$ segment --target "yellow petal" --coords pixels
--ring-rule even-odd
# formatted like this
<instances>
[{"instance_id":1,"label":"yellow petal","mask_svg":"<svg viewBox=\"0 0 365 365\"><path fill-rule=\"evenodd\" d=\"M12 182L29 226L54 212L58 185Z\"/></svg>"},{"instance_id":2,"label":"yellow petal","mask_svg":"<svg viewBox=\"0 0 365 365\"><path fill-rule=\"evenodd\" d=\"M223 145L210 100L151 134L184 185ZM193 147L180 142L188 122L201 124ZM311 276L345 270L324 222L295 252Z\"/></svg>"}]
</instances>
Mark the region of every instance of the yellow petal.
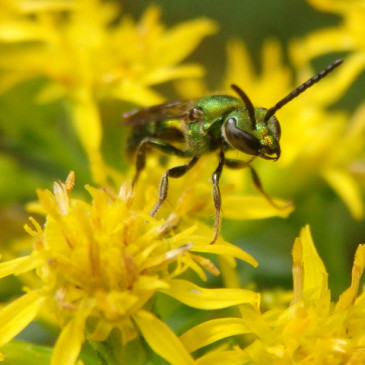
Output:
<instances>
[{"instance_id":1,"label":"yellow petal","mask_svg":"<svg viewBox=\"0 0 365 365\"><path fill-rule=\"evenodd\" d=\"M337 12L341 14L342 16L347 11L351 11L357 3L360 5L360 8L357 10L361 10L361 5L361 3L363 7L363 3L364 2L355 0L356 1L347 1L349 0L342 1L334 0L336 1L330 0L308 0L308 3L320 10L326 12Z\"/></svg>"},{"instance_id":2,"label":"yellow petal","mask_svg":"<svg viewBox=\"0 0 365 365\"><path fill-rule=\"evenodd\" d=\"M196 99L208 94L209 93L204 84L203 80L194 78L190 78L186 79L178 80L174 83L175 88L177 91L178 95L180 95L182 99L196 98L194 99Z\"/></svg>"},{"instance_id":3,"label":"yellow petal","mask_svg":"<svg viewBox=\"0 0 365 365\"><path fill-rule=\"evenodd\" d=\"M2 94L9 90L9 89L22 82L29 79L29 75L28 74L20 73L6 73L1 76L0 83L0 94Z\"/></svg>"},{"instance_id":4,"label":"yellow petal","mask_svg":"<svg viewBox=\"0 0 365 365\"><path fill-rule=\"evenodd\" d=\"M222 199L222 209L224 218L244 220L247 219L256 219L267 218L277 216L285 218L294 210L293 205L287 205L287 202L277 199L273 199L275 204L284 208L282 209L278 209L272 206L264 197L258 196L246 196L230 194Z\"/></svg>"},{"instance_id":5,"label":"yellow petal","mask_svg":"<svg viewBox=\"0 0 365 365\"><path fill-rule=\"evenodd\" d=\"M352 270L352 277L351 286L343 293L341 295L335 307L335 311L346 309L354 303L357 296L360 282L364 270L365 264L365 244L358 246L355 256L354 262Z\"/></svg>"},{"instance_id":6,"label":"yellow petal","mask_svg":"<svg viewBox=\"0 0 365 365\"><path fill-rule=\"evenodd\" d=\"M330 29L323 29L312 33L303 41L297 41L293 42L290 51L291 57L295 63L299 68L309 60L315 57L337 51L341 51L352 49L356 46L353 37L341 28L334 28Z\"/></svg>"},{"instance_id":7,"label":"yellow petal","mask_svg":"<svg viewBox=\"0 0 365 365\"><path fill-rule=\"evenodd\" d=\"M192 352L200 348L215 342L221 339L240 334L251 332L250 330L244 323L241 318L221 318L208 321L198 325L185 332L180 338L186 349L190 352Z\"/></svg>"},{"instance_id":8,"label":"yellow petal","mask_svg":"<svg viewBox=\"0 0 365 365\"><path fill-rule=\"evenodd\" d=\"M358 219L362 218L363 214L364 214L362 200L362 193L358 185L352 176L344 170L334 169L335 168L322 171L322 175L330 185L344 201L350 210L353 216Z\"/></svg>"},{"instance_id":9,"label":"yellow petal","mask_svg":"<svg viewBox=\"0 0 365 365\"><path fill-rule=\"evenodd\" d=\"M160 291L191 307L210 310L224 308L231 306L245 303L249 303L254 306L258 306L260 298L259 294L249 290L241 289L228 289L224 288L212 289L208 289L200 287L188 281L179 279L171 279L166 281L170 284L170 289L163 289Z\"/></svg>"},{"instance_id":10,"label":"yellow petal","mask_svg":"<svg viewBox=\"0 0 365 365\"><path fill-rule=\"evenodd\" d=\"M62 84L52 83L48 83L39 91L36 97L36 102L39 104L44 104L53 102L67 97L67 93L68 91L66 87Z\"/></svg>"},{"instance_id":11,"label":"yellow petal","mask_svg":"<svg viewBox=\"0 0 365 365\"><path fill-rule=\"evenodd\" d=\"M36 41L40 41L45 40L47 36L42 28L37 26L32 22L22 21L15 21L3 22L0 25L0 38L2 42L17 42Z\"/></svg>"},{"instance_id":12,"label":"yellow petal","mask_svg":"<svg viewBox=\"0 0 365 365\"><path fill-rule=\"evenodd\" d=\"M95 182L101 185L107 185L106 174L107 170L102 157L100 149L102 134L102 129L100 117L97 105L92 96L88 95L88 91L80 91L78 95L74 98L74 102L72 106L73 118L74 127L86 152L87 152L93 177Z\"/></svg>"},{"instance_id":13,"label":"yellow petal","mask_svg":"<svg viewBox=\"0 0 365 365\"><path fill-rule=\"evenodd\" d=\"M292 271L293 277L293 304L300 302L303 298L304 273L303 256L303 249L302 242L300 238L296 238L293 247L292 251L293 261Z\"/></svg>"},{"instance_id":14,"label":"yellow petal","mask_svg":"<svg viewBox=\"0 0 365 365\"><path fill-rule=\"evenodd\" d=\"M331 75L322 80L321 81L320 86L312 89L310 95L306 95L317 104L323 106L332 104L342 96L348 89L354 81L363 70L365 65L365 54L361 53L356 53L346 58L346 62ZM313 74L313 71L306 62L304 65L299 64L300 70L304 72L300 78L303 82L311 75ZM300 42L296 45L300 48L300 52L306 48L308 42ZM298 54L293 52L300 62L302 62L302 60ZM305 52L304 57L309 56ZM324 92L325 89L328 92Z\"/></svg>"},{"instance_id":15,"label":"yellow petal","mask_svg":"<svg viewBox=\"0 0 365 365\"><path fill-rule=\"evenodd\" d=\"M364 71L365 61L365 55L362 53L358 53L353 55L346 58L346 62L332 75L328 77L321 81L321 88L313 88L311 93L311 97L318 103L325 105L331 104L341 97L349 88L358 77L359 74ZM323 90L328 90L328 92L323 92Z\"/></svg>"},{"instance_id":16,"label":"yellow petal","mask_svg":"<svg viewBox=\"0 0 365 365\"><path fill-rule=\"evenodd\" d=\"M196 363L199 365L238 365L247 364L251 363L249 358L243 351L235 350L228 350L224 351L219 350L213 351L208 352L197 360Z\"/></svg>"},{"instance_id":17,"label":"yellow petal","mask_svg":"<svg viewBox=\"0 0 365 365\"><path fill-rule=\"evenodd\" d=\"M95 341L106 341L109 336L111 332L114 328L114 324L110 322L104 321L103 319L99 319L92 333L88 333L88 339Z\"/></svg>"},{"instance_id":18,"label":"yellow petal","mask_svg":"<svg viewBox=\"0 0 365 365\"><path fill-rule=\"evenodd\" d=\"M39 311L44 301L44 298L39 296L33 292L30 292L17 299L6 306L0 311L0 346L2 346L13 338L21 331L32 321Z\"/></svg>"},{"instance_id":19,"label":"yellow petal","mask_svg":"<svg viewBox=\"0 0 365 365\"><path fill-rule=\"evenodd\" d=\"M53 194L48 190L37 189L37 194L40 202L43 208L46 212L50 216L55 219L58 219L60 215L59 212L57 204Z\"/></svg>"},{"instance_id":20,"label":"yellow petal","mask_svg":"<svg viewBox=\"0 0 365 365\"><path fill-rule=\"evenodd\" d=\"M266 318L262 314L259 310L248 305L240 305L239 308L242 320L250 330L250 332L256 334L257 338L270 338L274 330L271 326L271 322L268 322Z\"/></svg>"},{"instance_id":21,"label":"yellow petal","mask_svg":"<svg viewBox=\"0 0 365 365\"><path fill-rule=\"evenodd\" d=\"M258 262L250 255L246 252L237 246L230 244L227 241L223 244L217 242L213 245L198 245L194 244L190 251L195 252L199 252L212 253L227 256L234 257L247 262L256 268L258 266Z\"/></svg>"},{"instance_id":22,"label":"yellow petal","mask_svg":"<svg viewBox=\"0 0 365 365\"><path fill-rule=\"evenodd\" d=\"M324 295L328 293L328 275L321 259L318 254L312 239L309 226L307 225L301 230L300 237L300 241L302 246L302 250L301 254L302 258L298 257L294 257L294 260L301 260L304 268L303 299L311 301L321 299ZM298 254L298 251L295 251L294 254Z\"/></svg>"},{"instance_id":23,"label":"yellow petal","mask_svg":"<svg viewBox=\"0 0 365 365\"><path fill-rule=\"evenodd\" d=\"M152 291L157 290L161 288L167 288L170 286L163 280L161 280L156 277L149 276L145 275L139 275L137 280L133 286L135 290L143 290Z\"/></svg>"},{"instance_id":24,"label":"yellow petal","mask_svg":"<svg viewBox=\"0 0 365 365\"><path fill-rule=\"evenodd\" d=\"M71 10L72 9L76 7L75 3L68 0L59 0L55 1L51 0L40 1L27 1L19 2L18 5L23 12L33 13L36 12L59 11Z\"/></svg>"},{"instance_id":25,"label":"yellow petal","mask_svg":"<svg viewBox=\"0 0 365 365\"><path fill-rule=\"evenodd\" d=\"M216 25L212 20L202 18L182 23L166 32L160 42L155 52L166 51L162 54L156 53L156 57L159 57L159 64L174 64L181 61L187 57L198 45L205 36L215 33L217 29Z\"/></svg>"},{"instance_id":26,"label":"yellow petal","mask_svg":"<svg viewBox=\"0 0 365 365\"><path fill-rule=\"evenodd\" d=\"M218 258L219 266L224 285L223 286L223 287L230 288L237 288L241 287L239 275L237 269L236 261L233 259L229 257L223 256L219 256Z\"/></svg>"},{"instance_id":27,"label":"yellow petal","mask_svg":"<svg viewBox=\"0 0 365 365\"><path fill-rule=\"evenodd\" d=\"M152 349L169 363L178 365L189 364L194 364L194 361L178 338L167 325L160 320L151 313L145 311L141 311L133 317L144 338Z\"/></svg>"},{"instance_id":28,"label":"yellow petal","mask_svg":"<svg viewBox=\"0 0 365 365\"><path fill-rule=\"evenodd\" d=\"M99 112L96 104L91 97L85 92L86 95L82 95L74 100L73 106L72 110L74 114L74 124L77 132L82 143L86 150L99 150L102 136L101 124Z\"/></svg>"},{"instance_id":29,"label":"yellow petal","mask_svg":"<svg viewBox=\"0 0 365 365\"><path fill-rule=\"evenodd\" d=\"M149 106L162 103L164 100L159 94L147 86L138 84L138 82L128 82L124 80L123 82L114 87L111 91L111 96L119 99L143 106Z\"/></svg>"},{"instance_id":30,"label":"yellow petal","mask_svg":"<svg viewBox=\"0 0 365 365\"><path fill-rule=\"evenodd\" d=\"M247 49L243 43L239 40L234 40L229 42L227 46L228 60L228 64L226 68L226 76L227 84L229 85L233 83L240 85L249 85L253 83L254 68L251 61L251 58Z\"/></svg>"},{"instance_id":31,"label":"yellow petal","mask_svg":"<svg viewBox=\"0 0 365 365\"><path fill-rule=\"evenodd\" d=\"M36 259L32 256L27 256L23 257L17 258L16 259L2 263L0 265L0 278L5 277L12 274L15 275L19 275L23 273L27 272L37 267L42 261Z\"/></svg>"},{"instance_id":32,"label":"yellow petal","mask_svg":"<svg viewBox=\"0 0 365 365\"><path fill-rule=\"evenodd\" d=\"M184 65L173 67L164 68L160 68L148 73L145 77L142 78L142 82L147 85L152 85L172 80L193 77L202 77L204 74L204 70L201 66L192 64L190 65Z\"/></svg>"},{"instance_id":33,"label":"yellow petal","mask_svg":"<svg viewBox=\"0 0 365 365\"><path fill-rule=\"evenodd\" d=\"M51 361L51 365L74 365L80 352L82 345L84 341L84 335L85 321L87 316L86 313L82 313L79 310L79 313L75 315L63 329L61 333L56 342Z\"/></svg>"}]
</instances>

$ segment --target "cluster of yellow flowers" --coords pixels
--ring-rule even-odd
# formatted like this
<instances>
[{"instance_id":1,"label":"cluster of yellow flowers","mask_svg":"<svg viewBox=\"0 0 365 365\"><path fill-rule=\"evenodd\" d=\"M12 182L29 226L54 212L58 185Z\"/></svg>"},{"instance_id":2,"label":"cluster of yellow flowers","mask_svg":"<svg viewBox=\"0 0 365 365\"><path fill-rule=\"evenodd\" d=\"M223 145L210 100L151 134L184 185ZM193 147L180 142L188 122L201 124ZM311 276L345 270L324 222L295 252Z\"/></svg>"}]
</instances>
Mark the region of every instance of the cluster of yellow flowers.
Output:
<instances>
[{"instance_id":1,"label":"cluster of yellow flowers","mask_svg":"<svg viewBox=\"0 0 365 365\"><path fill-rule=\"evenodd\" d=\"M153 349L159 354L172 362L188 361L190 356L170 329L154 315L146 310L146 305L157 292L162 292L189 306L204 309L216 309L247 302L257 307L260 295L251 291L242 289L204 289L186 280L175 278L189 269L195 271L202 279L206 279L203 268L215 275L220 272L214 264L199 253L224 254L226 259L238 258L257 266L256 260L237 247L221 240L214 245L208 245L204 228L193 222L182 230L174 221L152 219L148 213L148 200L154 199L150 191L146 201L134 199L128 184L123 185L118 195L99 189L87 187L93 203L68 198L74 183L74 175L72 172L65 183L54 183L54 194L47 190L38 190L40 206L48 218L44 229L33 219L25 228L35 238L32 254L1 264L0 276L12 274L18 275L35 269L41 282L36 284L39 289L31 290L7 306L0 312L0 344L4 344L33 320L36 315L48 312L63 328L55 347L52 363L69 364L75 363L86 333L91 340L106 341L113 329L120 330L120 342L125 344L137 337L137 328Z\"/></svg>"},{"instance_id":2,"label":"cluster of yellow flowers","mask_svg":"<svg viewBox=\"0 0 365 365\"><path fill-rule=\"evenodd\" d=\"M256 267L258 263L251 255L220 237L214 245L209 245L213 231L202 219L212 215L211 187L206 181L210 173L206 168L215 156L208 156L189 172L189 180L177 179L158 215L152 218L149 213L156 200L156 191L163 169L155 158L150 159L136 186L132 188L130 180L108 164L102 153L103 126L101 121L100 100L113 99L144 106L159 103L165 99L152 88L166 81L176 80L175 87L186 97L202 96L194 93L210 93L200 79L205 71L200 65L182 63L204 37L216 32L216 24L205 18L189 21L167 30L161 23L157 7L148 8L138 23L122 13L114 3L98 0L18 0L0 2L0 92L4 93L27 80L41 78L45 80L36 98L39 104L61 99L68 105L75 131L88 158L94 186L85 186L90 197L84 198L73 191L78 176L71 172L65 182L54 182L53 191L38 188L38 202L28 205L34 215L24 229L33 238L30 253L0 263L0 277L19 276L24 293L0 306L0 359L10 364L33 364L33 358L55 365L161 363L161 358L172 364L365 364L365 293L358 295L361 277L365 266L365 245L359 245L354 260L351 285L336 302L331 301L327 271L316 250L308 226L303 228L293 247L293 293L279 295L266 311L261 308L262 295L256 291L235 287L236 259ZM317 9L335 12L344 18L341 26L312 33L290 44L291 59L301 81L312 75L309 63L316 55L347 50L350 54L339 71L329 76L309 92L277 113L279 119L288 120L282 139L283 156L274 170L266 163L259 166L264 176L270 175L270 190L294 195L315 175L321 176L343 200L355 218L363 217L362 189L359 180L365 172L365 108L362 104L351 118L347 113L328 109L348 88L365 66L365 41L363 36L365 13L365 0L308 0ZM283 64L280 46L274 41L267 42L263 48L262 75L256 75L246 48L240 41L229 42L227 70L220 92L228 93L230 83L244 85L252 99L270 107L293 89L290 69ZM293 209L292 205L278 211L264 197L242 193L242 189L232 189L230 172L222 176L223 213L225 217L233 219L258 219L277 216L286 217ZM36 319L52 330L55 344L51 350L13 339ZM171 310L159 312L156 307L165 305L166 297L194 312L193 319L178 332L168 314ZM205 286L196 282L206 282L209 276L218 276L224 270L229 288ZM167 164L177 166L178 158L172 157ZM213 313L211 317L201 316L202 311ZM55 339L56 328L62 328Z\"/></svg>"}]
</instances>

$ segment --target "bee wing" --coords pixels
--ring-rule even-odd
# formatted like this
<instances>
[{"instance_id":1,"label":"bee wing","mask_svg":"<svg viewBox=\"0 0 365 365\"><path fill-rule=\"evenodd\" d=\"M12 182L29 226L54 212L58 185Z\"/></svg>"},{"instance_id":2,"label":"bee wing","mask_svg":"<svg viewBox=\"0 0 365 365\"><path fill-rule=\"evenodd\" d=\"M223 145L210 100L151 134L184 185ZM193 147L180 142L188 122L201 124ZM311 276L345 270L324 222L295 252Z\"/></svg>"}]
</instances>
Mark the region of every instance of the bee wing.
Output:
<instances>
[{"instance_id":1,"label":"bee wing","mask_svg":"<svg viewBox=\"0 0 365 365\"><path fill-rule=\"evenodd\" d=\"M124 119L124 124L135 125L141 125L145 124L149 122L157 122L174 119L188 119L191 110L195 104L193 100L183 101L171 102L140 109L133 110L122 115Z\"/></svg>"}]
</instances>

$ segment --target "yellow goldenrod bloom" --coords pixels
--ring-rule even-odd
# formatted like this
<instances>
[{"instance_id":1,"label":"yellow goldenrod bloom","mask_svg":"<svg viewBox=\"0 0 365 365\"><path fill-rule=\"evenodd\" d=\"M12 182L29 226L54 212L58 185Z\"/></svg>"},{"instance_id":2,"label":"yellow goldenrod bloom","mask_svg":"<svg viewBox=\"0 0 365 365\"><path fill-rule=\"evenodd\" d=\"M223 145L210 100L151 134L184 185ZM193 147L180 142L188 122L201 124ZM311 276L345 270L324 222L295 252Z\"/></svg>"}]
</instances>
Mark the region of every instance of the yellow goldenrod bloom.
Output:
<instances>
[{"instance_id":1,"label":"yellow goldenrod bloom","mask_svg":"<svg viewBox=\"0 0 365 365\"><path fill-rule=\"evenodd\" d=\"M250 303L256 308L259 304L259 295L252 291L240 289L206 289L178 276L191 268L201 279L206 280L205 270L215 275L220 272L209 259L199 254L205 253L222 255L230 263L235 257L256 266L256 262L251 256L237 247L220 239L213 245L209 245L211 235L206 235L203 225L186 218L181 226L179 221L158 219L149 216L152 194L149 187L132 192L128 183L123 185L118 196L106 190L87 187L92 199L90 203L83 200L71 198L70 194L74 183L74 176L72 172L65 183L56 182L53 194L48 190L38 190L39 205L32 208L46 215L46 222L43 228L35 219L31 218L31 224L26 226L26 231L33 236L33 252L28 256L21 257L0 264L0 277L22 274L35 271L38 278L26 287L24 295L12 301L0 310L0 345L6 344L37 316L52 317L62 329L55 346L51 364L75 364L85 338L96 341L106 341L113 330L119 330L121 347L141 334L152 350L172 364L193 364L194 360L171 329L152 312L148 304L157 292L161 292L191 307L209 310L223 308L243 303Z\"/></svg>"},{"instance_id":2,"label":"yellow goldenrod bloom","mask_svg":"<svg viewBox=\"0 0 365 365\"><path fill-rule=\"evenodd\" d=\"M242 318L222 318L205 322L187 331L180 338L188 350L192 352L201 347L205 346L225 337L241 334L254 334L254 339L244 348L234 348L230 350L223 348L218 348L202 356L199 360L199 364L289 364L362 364L365 360L365 338L364 334L365 318L364 293L358 296L360 281L365 265L365 245L359 245L356 252L352 272L351 286L340 296L337 302L332 302L328 282L328 276L325 267L316 250L308 226L301 230L300 236L295 242L293 248L293 299L288 308L273 308L263 313L246 305L241 306Z\"/></svg>"},{"instance_id":3,"label":"yellow goldenrod bloom","mask_svg":"<svg viewBox=\"0 0 365 365\"><path fill-rule=\"evenodd\" d=\"M363 35L364 31L365 11L365 4L364 0L307 0L311 5L322 11L335 13L343 18L340 24L334 27L317 30L293 43L292 55L295 62L299 65L305 63L315 57L333 52L346 51L362 60L364 68L365 48L365 41Z\"/></svg>"},{"instance_id":4,"label":"yellow goldenrod bloom","mask_svg":"<svg viewBox=\"0 0 365 365\"><path fill-rule=\"evenodd\" d=\"M165 29L159 20L159 10L155 7L148 8L138 23L125 14L120 19L120 10L115 3L97 0L43 1L31 1L18 0L14 2L2 2L0 6L0 44L2 48L0 59L0 71L2 75L0 86L1 91L28 79L44 77L46 85L37 96L38 102L47 102L62 98L69 102L74 125L83 146L88 154L94 179L98 184L107 185L107 169L100 152L102 129L98 101L105 98L121 100L143 105L148 105L160 102L164 99L152 89L154 85L183 77L202 77L203 68L195 64L180 64L196 47L203 37L215 32L216 26L212 21L203 18L185 22L170 29Z\"/></svg>"}]
</instances>

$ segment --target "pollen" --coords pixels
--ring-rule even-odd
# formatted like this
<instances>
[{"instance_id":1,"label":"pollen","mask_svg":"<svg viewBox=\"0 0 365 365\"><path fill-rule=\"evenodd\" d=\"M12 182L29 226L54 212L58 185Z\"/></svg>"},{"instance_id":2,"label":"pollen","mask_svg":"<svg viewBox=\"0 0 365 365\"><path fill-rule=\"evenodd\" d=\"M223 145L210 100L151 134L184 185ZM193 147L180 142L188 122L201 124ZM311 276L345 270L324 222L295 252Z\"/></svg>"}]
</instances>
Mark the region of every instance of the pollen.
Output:
<instances>
[{"instance_id":1,"label":"pollen","mask_svg":"<svg viewBox=\"0 0 365 365\"><path fill-rule=\"evenodd\" d=\"M271 136L267 135L265 135L264 137L263 135L263 140L265 145L271 147L273 146L273 138Z\"/></svg>"}]
</instances>

